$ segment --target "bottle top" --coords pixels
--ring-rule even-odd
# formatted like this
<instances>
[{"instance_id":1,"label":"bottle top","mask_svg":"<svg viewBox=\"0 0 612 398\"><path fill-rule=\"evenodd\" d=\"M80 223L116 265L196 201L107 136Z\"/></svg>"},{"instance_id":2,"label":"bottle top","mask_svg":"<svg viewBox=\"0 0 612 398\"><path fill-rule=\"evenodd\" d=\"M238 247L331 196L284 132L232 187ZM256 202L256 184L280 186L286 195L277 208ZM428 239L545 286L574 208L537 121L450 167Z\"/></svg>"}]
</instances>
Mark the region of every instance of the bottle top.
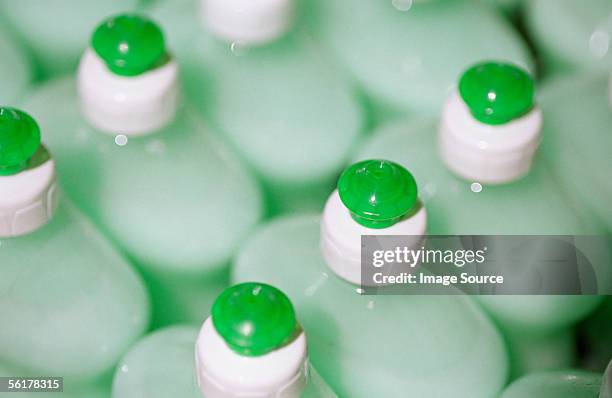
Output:
<instances>
[{"instance_id":1,"label":"bottle top","mask_svg":"<svg viewBox=\"0 0 612 398\"><path fill-rule=\"evenodd\" d=\"M480 122L491 125L499 125L509 122L526 114L534 107L534 82L530 75L522 69L512 64L497 62L485 62L473 66L464 72L459 82L459 91L460 95L469 108L472 115Z\"/></svg>"},{"instance_id":2,"label":"bottle top","mask_svg":"<svg viewBox=\"0 0 612 398\"><path fill-rule=\"evenodd\" d=\"M123 76L137 76L155 68L161 64L167 58L163 33L157 24L143 16L128 14L121 14L107 19L97 27L92 36L92 46L95 51L113 73Z\"/></svg>"},{"instance_id":3,"label":"bottle top","mask_svg":"<svg viewBox=\"0 0 612 398\"><path fill-rule=\"evenodd\" d=\"M417 184L411 173L399 164L386 160L367 160L350 165L342 174L338 182L338 190L340 198L345 207L350 211L355 221L369 228L385 228L394 224L410 211L417 202Z\"/></svg>"},{"instance_id":4,"label":"bottle top","mask_svg":"<svg viewBox=\"0 0 612 398\"><path fill-rule=\"evenodd\" d=\"M37 151L41 142L40 130L38 125L34 119L26 113L17 109L6 107L0 107L0 175L11 175L19 172L26 168L29 160Z\"/></svg>"},{"instance_id":5,"label":"bottle top","mask_svg":"<svg viewBox=\"0 0 612 398\"><path fill-rule=\"evenodd\" d=\"M212 323L219 334L232 350L243 356L259 356L264 355L289 343L297 335L298 327L294 309L288 297L278 289L267 284L250 282L232 286L221 293L214 303L212 309Z\"/></svg>"}]
</instances>

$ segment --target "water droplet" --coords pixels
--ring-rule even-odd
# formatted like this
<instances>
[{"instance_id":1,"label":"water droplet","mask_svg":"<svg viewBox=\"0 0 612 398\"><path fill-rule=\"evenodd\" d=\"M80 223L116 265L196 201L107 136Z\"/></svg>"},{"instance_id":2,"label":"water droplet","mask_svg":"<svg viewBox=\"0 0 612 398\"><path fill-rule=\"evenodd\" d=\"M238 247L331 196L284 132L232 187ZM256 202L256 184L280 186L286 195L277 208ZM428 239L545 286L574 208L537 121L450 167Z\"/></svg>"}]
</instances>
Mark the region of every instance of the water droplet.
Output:
<instances>
[{"instance_id":1,"label":"water droplet","mask_svg":"<svg viewBox=\"0 0 612 398\"><path fill-rule=\"evenodd\" d=\"M230 48L231 52L236 56L243 56L247 54L249 49L248 44L242 41L235 41L231 43Z\"/></svg>"},{"instance_id":2,"label":"water droplet","mask_svg":"<svg viewBox=\"0 0 612 398\"><path fill-rule=\"evenodd\" d=\"M602 58L606 56L609 50L610 46L610 34L602 30L597 30L593 32L589 40L589 48L591 52L594 56L598 58Z\"/></svg>"},{"instance_id":3,"label":"water droplet","mask_svg":"<svg viewBox=\"0 0 612 398\"><path fill-rule=\"evenodd\" d=\"M477 144L477 145L479 149L483 149L483 150L488 148L488 143L486 141L480 140Z\"/></svg>"},{"instance_id":4,"label":"water droplet","mask_svg":"<svg viewBox=\"0 0 612 398\"><path fill-rule=\"evenodd\" d=\"M393 7L402 12L410 10L413 4L413 0L392 0L392 3Z\"/></svg>"},{"instance_id":5,"label":"water droplet","mask_svg":"<svg viewBox=\"0 0 612 398\"><path fill-rule=\"evenodd\" d=\"M471 184L470 188L472 192L477 193L478 193L482 191L482 186L480 183L476 182L475 182Z\"/></svg>"},{"instance_id":6,"label":"water droplet","mask_svg":"<svg viewBox=\"0 0 612 398\"><path fill-rule=\"evenodd\" d=\"M128 138L126 135L120 134L115 137L115 141L116 145L121 146L125 146L128 142Z\"/></svg>"},{"instance_id":7,"label":"water droplet","mask_svg":"<svg viewBox=\"0 0 612 398\"><path fill-rule=\"evenodd\" d=\"M145 146L145 150L150 153L155 154L161 154L165 152L166 150L166 144L162 141L158 139L156 139L151 141Z\"/></svg>"},{"instance_id":8,"label":"water droplet","mask_svg":"<svg viewBox=\"0 0 612 398\"><path fill-rule=\"evenodd\" d=\"M121 366L121 372L126 373L129 371L129 368L127 364L125 364Z\"/></svg>"}]
</instances>

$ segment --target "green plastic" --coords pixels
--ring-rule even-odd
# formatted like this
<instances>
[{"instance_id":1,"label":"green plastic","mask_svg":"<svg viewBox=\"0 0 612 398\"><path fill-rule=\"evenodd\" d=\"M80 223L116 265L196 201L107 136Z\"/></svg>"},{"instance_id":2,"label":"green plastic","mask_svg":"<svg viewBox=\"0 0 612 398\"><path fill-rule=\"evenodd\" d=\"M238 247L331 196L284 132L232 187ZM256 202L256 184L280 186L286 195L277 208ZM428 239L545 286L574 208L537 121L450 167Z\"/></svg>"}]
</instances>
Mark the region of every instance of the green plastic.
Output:
<instances>
[{"instance_id":1,"label":"green plastic","mask_svg":"<svg viewBox=\"0 0 612 398\"><path fill-rule=\"evenodd\" d=\"M293 339L298 328L294 308L286 295L275 287L266 284L247 282L226 289L217 299L212 308L212 320L217 331L234 351L245 356L260 356L283 346Z\"/></svg>"},{"instance_id":2,"label":"green plastic","mask_svg":"<svg viewBox=\"0 0 612 398\"><path fill-rule=\"evenodd\" d=\"M26 168L29 160L39 148L41 140L39 127L34 119L26 113L17 109L5 107L0 107L0 175L11 175L19 172Z\"/></svg>"},{"instance_id":3,"label":"green plastic","mask_svg":"<svg viewBox=\"0 0 612 398\"><path fill-rule=\"evenodd\" d=\"M459 83L459 93L469 108L473 116L480 122L491 125L500 125L520 117L529 112L534 107L534 82L528 73L516 66L508 63L486 62L471 66L462 76Z\"/></svg>"},{"instance_id":4,"label":"green plastic","mask_svg":"<svg viewBox=\"0 0 612 398\"><path fill-rule=\"evenodd\" d=\"M386 228L396 223L412 209L417 201L417 184L411 173L399 164L385 160L365 160L352 165L343 172L338 182L338 191L343 204L348 208L355 221L369 228Z\"/></svg>"},{"instance_id":5,"label":"green plastic","mask_svg":"<svg viewBox=\"0 0 612 398\"><path fill-rule=\"evenodd\" d=\"M137 76L157 67L166 57L164 38L162 31L153 21L137 15L125 14L107 19L98 26L92 37L92 45L97 54L102 58L110 70L116 74L123 76Z\"/></svg>"}]
</instances>

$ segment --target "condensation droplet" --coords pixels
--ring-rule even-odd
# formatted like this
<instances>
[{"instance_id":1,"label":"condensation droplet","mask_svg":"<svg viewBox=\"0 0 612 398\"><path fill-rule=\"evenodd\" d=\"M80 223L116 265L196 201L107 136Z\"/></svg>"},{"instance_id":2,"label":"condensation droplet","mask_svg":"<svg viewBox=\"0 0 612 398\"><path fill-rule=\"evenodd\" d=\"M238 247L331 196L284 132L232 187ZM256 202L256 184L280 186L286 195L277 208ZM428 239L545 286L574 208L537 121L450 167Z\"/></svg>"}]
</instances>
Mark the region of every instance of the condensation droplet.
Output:
<instances>
[{"instance_id":1,"label":"condensation droplet","mask_svg":"<svg viewBox=\"0 0 612 398\"><path fill-rule=\"evenodd\" d=\"M243 56L247 54L249 49L247 43L246 43L242 41L235 41L230 44L230 49L232 53L236 56Z\"/></svg>"},{"instance_id":2,"label":"condensation droplet","mask_svg":"<svg viewBox=\"0 0 612 398\"><path fill-rule=\"evenodd\" d=\"M402 12L410 10L413 4L413 0L392 0L392 3L393 7Z\"/></svg>"},{"instance_id":3,"label":"condensation droplet","mask_svg":"<svg viewBox=\"0 0 612 398\"><path fill-rule=\"evenodd\" d=\"M482 186L480 183L476 182L475 182L471 184L470 188L472 192L477 193L478 193L482 191Z\"/></svg>"},{"instance_id":4,"label":"condensation droplet","mask_svg":"<svg viewBox=\"0 0 612 398\"><path fill-rule=\"evenodd\" d=\"M128 142L128 138L126 135L120 134L115 137L115 141L116 145L121 146L125 146Z\"/></svg>"}]
</instances>

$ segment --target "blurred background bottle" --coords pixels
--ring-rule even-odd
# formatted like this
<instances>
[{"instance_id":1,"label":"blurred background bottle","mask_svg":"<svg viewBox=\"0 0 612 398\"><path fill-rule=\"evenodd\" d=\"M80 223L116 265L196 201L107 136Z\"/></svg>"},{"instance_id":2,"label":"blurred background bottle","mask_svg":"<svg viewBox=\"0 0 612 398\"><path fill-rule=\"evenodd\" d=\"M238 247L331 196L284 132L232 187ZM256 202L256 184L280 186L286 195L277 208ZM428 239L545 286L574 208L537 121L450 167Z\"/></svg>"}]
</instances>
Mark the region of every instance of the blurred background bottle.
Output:
<instances>
[{"instance_id":1,"label":"blurred background bottle","mask_svg":"<svg viewBox=\"0 0 612 398\"><path fill-rule=\"evenodd\" d=\"M121 12L134 11L141 7L142 0L90 0L82 2L76 2L69 0L49 0L42 3L36 0L0 0L0 14L3 14L6 25L20 40L20 44L26 49L35 62L36 74L43 78L75 71L81 54L86 45L93 26L102 19Z\"/></svg>"},{"instance_id":2,"label":"blurred background bottle","mask_svg":"<svg viewBox=\"0 0 612 398\"><path fill-rule=\"evenodd\" d=\"M55 375L64 377L67 391L77 390L80 384L89 388L111 371L119 358L147 328L149 319L149 301L142 282L129 265L80 212L65 199L58 196L54 158L40 142L40 128L29 115L13 108L0 108L0 247L0 313L3 317L0 332L0 362L6 366L5 374L11 369L19 369L20 373L5 376L26 376Z\"/></svg>"},{"instance_id":3,"label":"blurred background bottle","mask_svg":"<svg viewBox=\"0 0 612 398\"><path fill-rule=\"evenodd\" d=\"M271 1L217 0L180 2L162 2L150 10L151 14L162 22L171 36L175 37L178 58L185 72L186 90L208 121L218 129L259 177L267 194L269 215L289 211L320 210L340 171L363 128L362 110L345 76L304 30L299 3L292 0Z\"/></svg>"},{"instance_id":4,"label":"blurred background bottle","mask_svg":"<svg viewBox=\"0 0 612 398\"><path fill-rule=\"evenodd\" d=\"M47 141L58 160L58 174L65 182L65 190L75 201L129 257L141 270L152 294L155 326L180 321L200 322L206 314L200 309L209 307L216 296L227 284L229 258L244 235L260 218L262 203L260 193L255 181L238 160L182 99L178 82L178 66L167 50L161 30L153 22L135 15L122 15L103 21L93 35L91 44L82 57L77 80L61 78L39 86L26 100L25 107L38 117L47 134Z\"/></svg>"}]
</instances>

